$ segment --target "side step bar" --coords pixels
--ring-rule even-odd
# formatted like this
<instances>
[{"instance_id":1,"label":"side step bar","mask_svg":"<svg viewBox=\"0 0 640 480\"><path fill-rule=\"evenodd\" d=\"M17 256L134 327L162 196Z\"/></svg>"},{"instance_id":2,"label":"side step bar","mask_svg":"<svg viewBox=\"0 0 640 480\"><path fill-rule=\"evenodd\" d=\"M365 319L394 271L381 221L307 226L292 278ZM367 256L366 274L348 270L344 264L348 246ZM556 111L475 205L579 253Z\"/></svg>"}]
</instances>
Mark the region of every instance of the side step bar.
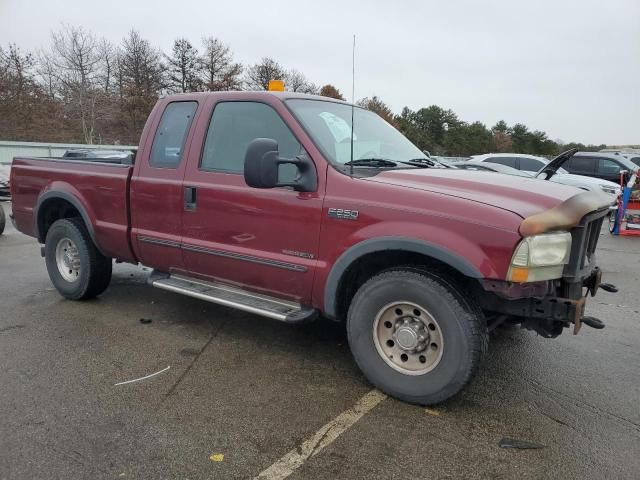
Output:
<instances>
[{"instance_id":1,"label":"side step bar","mask_svg":"<svg viewBox=\"0 0 640 480\"><path fill-rule=\"evenodd\" d=\"M158 288L244 311L289 323L300 323L315 319L318 314L317 310L303 307L299 304L284 300L243 290L236 287L215 282L210 282L178 275L170 275L154 271L149 278L149 283Z\"/></svg>"}]
</instances>

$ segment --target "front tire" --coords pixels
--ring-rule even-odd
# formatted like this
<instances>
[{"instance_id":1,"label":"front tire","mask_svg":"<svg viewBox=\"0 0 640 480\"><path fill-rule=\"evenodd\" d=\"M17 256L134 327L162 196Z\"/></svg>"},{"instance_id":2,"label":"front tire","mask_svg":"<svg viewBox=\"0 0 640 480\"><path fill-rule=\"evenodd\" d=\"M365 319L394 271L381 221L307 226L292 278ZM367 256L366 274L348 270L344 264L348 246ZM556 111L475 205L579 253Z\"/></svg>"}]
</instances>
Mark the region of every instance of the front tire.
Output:
<instances>
[{"instance_id":1,"label":"front tire","mask_svg":"<svg viewBox=\"0 0 640 480\"><path fill-rule=\"evenodd\" d=\"M102 255L95 246L82 220L75 218L56 220L47 232L45 244L45 260L50 279L57 290L65 298L75 300L81 300L93 298L101 294L109 285L112 273L112 263L111 259Z\"/></svg>"},{"instance_id":2,"label":"front tire","mask_svg":"<svg viewBox=\"0 0 640 480\"><path fill-rule=\"evenodd\" d=\"M481 310L465 299L455 287L440 277L423 272L403 270L390 270L373 277L360 288L354 297L348 312L347 329L350 347L358 365L370 382L386 393L407 402L428 405L442 402L459 392L473 377L488 346L488 332Z\"/></svg>"}]
</instances>

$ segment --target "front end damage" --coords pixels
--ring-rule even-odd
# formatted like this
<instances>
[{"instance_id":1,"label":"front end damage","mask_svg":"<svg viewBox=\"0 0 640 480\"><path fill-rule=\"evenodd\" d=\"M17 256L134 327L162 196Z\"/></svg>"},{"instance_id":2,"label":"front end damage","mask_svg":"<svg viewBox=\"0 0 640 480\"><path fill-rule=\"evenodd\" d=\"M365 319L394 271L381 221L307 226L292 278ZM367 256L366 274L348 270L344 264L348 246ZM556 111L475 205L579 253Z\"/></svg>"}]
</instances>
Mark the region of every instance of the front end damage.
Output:
<instances>
[{"instance_id":1,"label":"front end damage","mask_svg":"<svg viewBox=\"0 0 640 480\"><path fill-rule=\"evenodd\" d=\"M604 328L604 323L597 318L584 316L587 297L595 295L600 288L611 293L617 291L616 286L601 282L602 272L596 265L596 249L602 225L608 213L608 205L589 191L576 196L552 210L525 220L521 227L522 237L558 230L568 231L571 235L571 247L560 278L540 281L520 282L493 280L483 280L480 285L482 292L478 297L483 309L487 313L488 325L490 330L504 323L520 324L522 328L535 331L545 338L555 338L567 328L572 328L574 334L578 333L583 324L598 329Z\"/></svg>"}]
</instances>

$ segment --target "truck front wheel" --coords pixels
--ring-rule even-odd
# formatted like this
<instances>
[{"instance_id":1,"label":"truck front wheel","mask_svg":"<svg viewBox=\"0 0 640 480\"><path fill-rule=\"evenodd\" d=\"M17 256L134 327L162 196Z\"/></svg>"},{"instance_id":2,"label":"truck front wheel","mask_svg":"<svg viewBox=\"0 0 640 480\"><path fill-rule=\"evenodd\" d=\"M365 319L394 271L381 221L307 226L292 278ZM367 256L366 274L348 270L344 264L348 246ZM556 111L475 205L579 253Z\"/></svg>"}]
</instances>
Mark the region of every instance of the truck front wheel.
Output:
<instances>
[{"instance_id":1,"label":"truck front wheel","mask_svg":"<svg viewBox=\"0 0 640 480\"><path fill-rule=\"evenodd\" d=\"M456 288L444 279L427 273L407 270L393 270L384 272L368 280L356 293L349 309L347 323L349 343L356 362L365 375L376 387L392 396L408 402L426 405L442 402L454 395L471 380L488 345L488 333L481 310L466 300Z\"/></svg>"},{"instance_id":2,"label":"truck front wheel","mask_svg":"<svg viewBox=\"0 0 640 480\"><path fill-rule=\"evenodd\" d=\"M95 246L82 220L75 218L56 220L47 232L45 244L45 260L50 279L60 294L66 298L74 300L82 300L92 298L102 293L110 283L112 272L112 263L111 259L102 255Z\"/></svg>"}]
</instances>

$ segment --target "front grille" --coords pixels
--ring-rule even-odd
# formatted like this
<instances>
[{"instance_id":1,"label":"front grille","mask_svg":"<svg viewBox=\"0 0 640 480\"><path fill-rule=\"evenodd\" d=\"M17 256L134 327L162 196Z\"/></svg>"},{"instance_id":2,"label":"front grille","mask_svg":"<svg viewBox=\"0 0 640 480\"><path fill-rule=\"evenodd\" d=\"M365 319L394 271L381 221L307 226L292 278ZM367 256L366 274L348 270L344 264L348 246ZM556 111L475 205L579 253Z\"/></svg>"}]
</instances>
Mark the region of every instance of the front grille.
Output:
<instances>
[{"instance_id":1,"label":"front grille","mask_svg":"<svg viewBox=\"0 0 640 480\"><path fill-rule=\"evenodd\" d=\"M570 281L576 281L587 277L591 272L595 266L596 258L595 253L602 225L609 209L603 209L590 213L583 218L578 226L571 230L572 240L570 259L564 271L564 277Z\"/></svg>"}]
</instances>

